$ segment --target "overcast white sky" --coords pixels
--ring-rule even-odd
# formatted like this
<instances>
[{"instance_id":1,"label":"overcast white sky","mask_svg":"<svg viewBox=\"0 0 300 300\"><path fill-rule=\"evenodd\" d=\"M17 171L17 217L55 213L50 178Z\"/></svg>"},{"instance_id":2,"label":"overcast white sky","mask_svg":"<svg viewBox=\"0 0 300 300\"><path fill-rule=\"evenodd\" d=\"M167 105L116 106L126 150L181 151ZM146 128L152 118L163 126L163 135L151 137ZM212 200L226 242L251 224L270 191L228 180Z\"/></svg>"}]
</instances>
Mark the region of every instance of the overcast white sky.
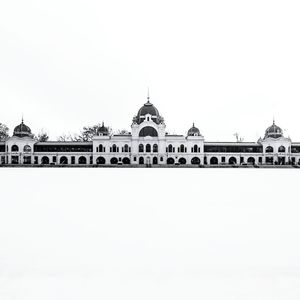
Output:
<instances>
[{"instance_id":1,"label":"overcast white sky","mask_svg":"<svg viewBox=\"0 0 300 300\"><path fill-rule=\"evenodd\" d=\"M11 129L19 123L23 112L26 124L36 133L42 128L47 129L54 140L60 133L77 132L84 126L104 121L114 129L130 129L132 117L146 100L147 87L150 86L151 100L165 118L168 132L185 133L194 121L207 140L234 140L233 132L239 132L247 141L255 141L271 123L274 115L277 122L294 141L300 141L300 134L298 121L300 68L300 1L163 1L76 1L2 1L0 5L0 122L6 123Z\"/></svg>"}]
</instances>

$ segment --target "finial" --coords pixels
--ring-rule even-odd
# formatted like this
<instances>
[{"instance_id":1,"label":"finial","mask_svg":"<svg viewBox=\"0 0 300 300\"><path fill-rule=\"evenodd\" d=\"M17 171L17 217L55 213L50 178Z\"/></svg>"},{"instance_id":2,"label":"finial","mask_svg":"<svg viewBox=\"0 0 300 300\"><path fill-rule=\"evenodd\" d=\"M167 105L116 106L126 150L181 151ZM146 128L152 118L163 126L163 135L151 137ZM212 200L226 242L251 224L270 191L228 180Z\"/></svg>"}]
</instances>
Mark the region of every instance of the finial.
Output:
<instances>
[{"instance_id":1,"label":"finial","mask_svg":"<svg viewBox=\"0 0 300 300\"><path fill-rule=\"evenodd\" d=\"M193 127L195 127L194 122L193 123Z\"/></svg>"},{"instance_id":2,"label":"finial","mask_svg":"<svg viewBox=\"0 0 300 300\"><path fill-rule=\"evenodd\" d=\"M275 125L275 119L273 114L273 125Z\"/></svg>"},{"instance_id":3,"label":"finial","mask_svg":"<svg viewBox=\"0 0 300 300\"><path fill-rule=\"evenodd\" d=\"M149 87L148 88L147 99L147 103L151 103L150 102L149 100L150 100Z\"/></svg>"},{"instance_id":4,"label":"finial","mask_svg":"<svg viewBox=\"0 0 300 300\"><path fill-rule=\"evenodd\" d=\"M104 121L102 121L102 127L104 127Z\"/></svg>"},{"instance_id":5,"label":"finial","mask_svg":"<svg viewBox=\"0 0 300 300\"><path fill-rule=\"evenodd\" d=\"M20 123L24 124L24 117L22 113L22 122Z\"/></svg>"}]
</instances>

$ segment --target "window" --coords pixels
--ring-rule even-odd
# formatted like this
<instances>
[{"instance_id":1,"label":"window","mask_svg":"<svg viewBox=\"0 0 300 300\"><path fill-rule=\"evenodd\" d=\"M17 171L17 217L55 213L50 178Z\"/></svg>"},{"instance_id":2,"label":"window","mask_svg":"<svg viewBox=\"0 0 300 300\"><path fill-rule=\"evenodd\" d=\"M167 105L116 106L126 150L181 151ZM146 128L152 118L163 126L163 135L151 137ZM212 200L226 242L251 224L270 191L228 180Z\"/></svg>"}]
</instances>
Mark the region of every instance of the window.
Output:
<instances>
[{"instance_id":1,"label":"window","mask_svg":"<svg viewBox=\"0 0 300 300\"><path fill-rule=\"evenodd\" d=\"M181 144L178 150L178 152L182 152L181 153L185 152L185 148L183 144Z\"/></svg>"},{"instance_id":2,"label":"window","mask_svg":"<svg viewBox=\"0 0 300 300\"><path fill-rule=\"evenodd\" d=\"M140 132L139 133L139 137L144 137L148 136L157 137L158 135L157 130L154 128L150 126L145 126L147 127L142 128Z\"/></svg>"},{"instance_id":3,"label":"window","mask_svg":"<svg viewBox=\"0 0 300 300\"><path fill-rule=\"evenodd\" d=\"M111 148L111 152L115 153L116 151L117 153L117 149L118 150L116 145L114 143L113 146Z\"/></svg>"},{"instance_id":4,"label":"window","mask_svg":"<svg viewBox=\"0 0 300 300\"><path fill-rule=\"evenodd\" d=\"M129 147L126 143L123 148L123 152L129 152Z\"/></svg>"},{"instance_id":5,"label":"window","mask_svg":"<svg viewBox=\"0 0 300 300\"><path fill-rule=\"evenodd\" d=\"M284 153L286 149L285 148L284 146L280 146L278 149L279 154L280 153Z\"/></svg>"},{"instance_id":6,"label":"window","mask_svg":"<svg viewBox=\"0 0 300 300\"><path fill-rule=\"evenodd\" d=\"M144 152L144 145L143 144L139 144L139 152Z\"/></svg>"},{"instance_id":7,"label":"window","mask_svg":"<svg viewBox=\"0 0 300 300\"><path fill-rule=\"evenodd\" d=\"M147 153L151 152L151 146L152 145L148 144L146 146L146 152L149 152Z\"/></svg>"},{"instance_id":8,"label":"window","mask_svg":"<svg viewBox=\"0 0 300 300\"><path fill-rule=\"evenodd\" d=\"M158 150L158 146L159 145L155 144L153 146L153 152L156 152L157 154Z\"/></svg>"},{"instance_id":9,"label":"window","mask_svg":"<svg viewBox=\"0 0 300 300\"><path fill-rule=\"evenodd\" d=\"M23 149L24 152L31 152L31 147L29 145L25 145Z\"/></svg>"},{"instance_id":10,"label":"window","mask_svg":"<svg viewBox=\"0 0 300 300\"><path fill-rule=\"evenodd\" d=\"M266 153L273 153L274 151L273 147L269 146L266 148Z\"/></svg>"},{"instance_id":11,"label":"window","mask_svg":"<svg viewBox=\"0 0 300 300\"><path fill-rule=\"evenodd\" d=\"M19 151L19 147L17 145L13 145L11 149L12 152L18 152Z\"/></svg>"},{"instance_id":12,"label":"window","mask_svg":"<svg viewBox=\"0 0 300 300\"><path fill-rule=\"evenodd\" d=\"M173 152L173 146L170 144L167 149L167 152L171 152L169 153Z\"/></svg>"}]
</instances>

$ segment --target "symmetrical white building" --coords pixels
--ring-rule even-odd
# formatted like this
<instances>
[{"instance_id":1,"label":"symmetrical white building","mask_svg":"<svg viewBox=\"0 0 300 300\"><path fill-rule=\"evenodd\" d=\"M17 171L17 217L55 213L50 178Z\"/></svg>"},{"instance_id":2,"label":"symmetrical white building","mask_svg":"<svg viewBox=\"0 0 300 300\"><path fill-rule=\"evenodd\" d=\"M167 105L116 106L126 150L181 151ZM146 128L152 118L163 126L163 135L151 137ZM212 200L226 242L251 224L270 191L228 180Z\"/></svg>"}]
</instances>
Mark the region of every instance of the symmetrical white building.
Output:
<instances>
[{"instance_id":1,"label":"symmetrical white building","mask_svg":"<svg viewBox=\"0 0 300 300\"><path fill-rule=\"evenodd\" d=\"M131 133L119 135L109 133L108 128L103 125L99 129L98 133L91 142L62 142L58 141L40 142L34 138L29 127L23 122L14 129L13 136L4 141L0 142L0 165L88 165L92 166L133 165L151 166L156 165L184 165L188 166L231 165L291 165L300 164L300 143L292 143L290 138L284 137L282 129L273 123L265 132L264 138L259 139L256 143L236 142L206 142L198 129L194 125L188 130L187 135L173 135L166 133L166 126L162 117L154 105L150 102L148 96L148 101L140 108L131 125Z\"/></svg>"}]
</instances>

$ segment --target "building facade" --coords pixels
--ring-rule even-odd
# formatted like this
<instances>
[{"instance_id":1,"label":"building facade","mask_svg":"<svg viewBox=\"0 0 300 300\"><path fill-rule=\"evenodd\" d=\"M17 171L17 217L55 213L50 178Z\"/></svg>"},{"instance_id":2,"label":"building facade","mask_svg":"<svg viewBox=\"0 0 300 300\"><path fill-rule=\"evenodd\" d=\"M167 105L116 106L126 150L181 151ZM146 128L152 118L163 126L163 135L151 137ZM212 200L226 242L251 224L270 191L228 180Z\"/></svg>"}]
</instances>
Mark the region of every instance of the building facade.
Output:
<instances>
[{"instance_id":1,"label":"building facade","mask_svg":"<svg viewBox=\"0 0 300 300\"><path fill-rule=\"evenodd\" d=\"M148 96L148 101L139 110L137 114L133 119L131 127L131 133L125 134L110 134L108 128L102 124L97 133L90 142L68 142L54 141L40 142L35 139L29 127L24 124L23 119L20 125L16 126L12 136L0 143L0 165L39 165L70 166L74 165L97 166L118 166L122 165L145 166L177 166L181 165L190 166L210 166L233 165L237 166L252 165L300 165L300 143L292 143L290 138L284 137L282 129L274 123L266 129L264 137L253 143L239 142L206 142L197 127L193 126L188 130L187 135L173 135L166 133L166 126L163 118L155 106L150 102Z\"/></svg>"}]
</instances>

